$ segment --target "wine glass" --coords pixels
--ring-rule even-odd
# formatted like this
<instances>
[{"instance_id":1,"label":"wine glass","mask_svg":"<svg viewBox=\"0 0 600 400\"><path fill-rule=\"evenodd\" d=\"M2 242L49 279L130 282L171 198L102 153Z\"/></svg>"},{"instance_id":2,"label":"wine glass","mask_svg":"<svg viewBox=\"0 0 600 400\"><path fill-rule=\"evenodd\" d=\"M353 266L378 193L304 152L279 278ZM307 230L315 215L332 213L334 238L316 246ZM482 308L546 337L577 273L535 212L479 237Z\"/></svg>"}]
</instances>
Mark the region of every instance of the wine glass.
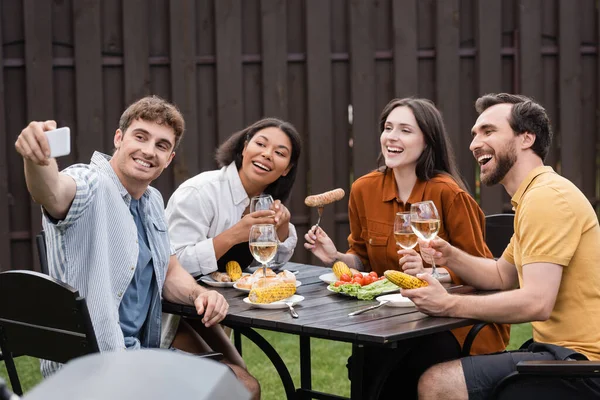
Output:
<instances>
[{"instance_id":1,"label":"wine glass","mask_svg":"<svg viewBox=\"0 0 600 400\"><path fill-rule=\"evenodd\" d=\"M398 212L395 217L394 226L394 235L397 245L405 249L411 249L415 247L418 239L411 226L411 216L410 212Z\"/></svg>"},{"instance_id":2,"label":"wine glass","mask_svg":"<svg viewBox=\"0 0 600 400\"><path fill-rule=\"evenodd\" d=\"M267 263L273 259L277 253L278 241L275 226L270 224L258 224L251 227L249 235L249 244L252 255L258 262L262 264L263 270L263 276L266 277L266 273Z\"/></svg>"},{"instance_id":3,"label":"wine glass","mask_svg":"<svg viewBox=\"0 0 600 400\"><path fill-rule=\"evenodd\" d=\"M251 198L250 203L250 213L256 211L265 210L269 210L273 203L273 199L271 195L267 194L262 194Z\"/></svg>"},{"instance_id":4,"label":"wine glass","mask_svg":"<svg viewBox=\"0 0 600 400\"><path fill-rule=\"evenodd\" d=\"M411 220L410 224L414 232L420 239L428 241L432 240L437 236L440 226L440 220L438 212L433 201L424 201L412 204L410 215ZM439 279L440 275L437 271L434 258L431 256L432 272L432 276L437 279Z\"/></svg>"}]
</instances>

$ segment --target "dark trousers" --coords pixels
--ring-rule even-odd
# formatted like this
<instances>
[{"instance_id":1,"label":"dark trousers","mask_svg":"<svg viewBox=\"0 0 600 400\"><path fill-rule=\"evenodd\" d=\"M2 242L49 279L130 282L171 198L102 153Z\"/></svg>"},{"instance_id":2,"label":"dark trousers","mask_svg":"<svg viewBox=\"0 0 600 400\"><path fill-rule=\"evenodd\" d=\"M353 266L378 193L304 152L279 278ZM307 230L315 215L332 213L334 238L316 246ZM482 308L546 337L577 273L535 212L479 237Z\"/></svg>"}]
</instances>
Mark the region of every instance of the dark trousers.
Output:
<instances>
[{"instance_id":1,"label":"dark trousers","mask_svg":"<svg viewBox=\"0 0 600 400\"><path fill-rule=\"evenodd\" d=\"M352 362L352 356L348 361L349 377L351 369L356 367L363 369L363 399L378 399L382 400L393 399L416 399L418 381L422 373L434 364L459 358L461 349L459 344L449 331L401 342L398 349L371 347L365 349L365 359L364 364L355 366ZM380 377L390 371L391 371L385 379L380 391L375 387Z\"/></svg>"}]
</instances>

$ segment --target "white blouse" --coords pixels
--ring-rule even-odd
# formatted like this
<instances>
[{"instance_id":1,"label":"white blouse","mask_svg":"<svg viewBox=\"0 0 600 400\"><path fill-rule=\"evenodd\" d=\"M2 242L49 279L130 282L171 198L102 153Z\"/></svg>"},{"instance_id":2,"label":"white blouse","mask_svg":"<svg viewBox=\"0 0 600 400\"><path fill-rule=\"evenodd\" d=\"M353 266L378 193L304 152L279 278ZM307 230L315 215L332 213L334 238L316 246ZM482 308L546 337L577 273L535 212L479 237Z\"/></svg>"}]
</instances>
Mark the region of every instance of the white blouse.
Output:
<instances>
[{"instance_id":1,"label":"white blouse","mask_svg":"<svg viewBox=\"0 0 600 400\"><path fill-rule=\"evenodd\" d=\"M182 183L169 200L166 210L166 216L169 227L170 240L180 262L186 270L195 276L208 274L217 270L217 261L214 249L213 238L239 222L250 201L239 177L234 161L229 166L216 170L204 172ZM274 262L281 263L288 261L292 255L297 242L297 234L294 226L290 222L288 238L280 244Z\"/></svg>"}]
</instances>

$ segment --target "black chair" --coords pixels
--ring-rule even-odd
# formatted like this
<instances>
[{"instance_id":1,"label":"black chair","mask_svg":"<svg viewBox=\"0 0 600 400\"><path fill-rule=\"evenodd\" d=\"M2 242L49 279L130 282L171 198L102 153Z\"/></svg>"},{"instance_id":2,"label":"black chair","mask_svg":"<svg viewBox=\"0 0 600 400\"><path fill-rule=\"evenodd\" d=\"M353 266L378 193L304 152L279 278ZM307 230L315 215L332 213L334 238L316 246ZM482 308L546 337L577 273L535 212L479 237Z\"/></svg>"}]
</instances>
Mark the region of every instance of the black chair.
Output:
<instances>
[{"instance_id":1,"label":"black chair","mask_svg":"<svg viewBox=\"0 0 600 400\"><path fill-rule=\"evenodd\" d=\"M492 214L485 217L486 228L485 226L485 240L490 250L495 258L500 258L503 252L509 243L514 231L514 214Z\"/></svg>"},{"instance_id":2,"label":"black chair","mask_svg":"<svg viewBox=\"0 0 600 400\"><path fill-rule=\"evenodd\" d=\"M47 256L47 250L45 238L45 232L43 229L36 237L36 242L38 253L40 265L41 272L49 276L49 272Z\"/></svg>"},{"instance_id":3,"label":"black chair","mask_svg":"<svg viewBox=\"0 0 600 400\"><path fill-rule=\"evenodd\" d=\"M0 346L13 390L18 395L22 395L22 390L13 358L22 355L26 355L63 363L80 356L99 351L86 303L84 298L80 296L77 290L47 275L32 271L14 271L0 272Z\"/></svg>"}]
</instances>

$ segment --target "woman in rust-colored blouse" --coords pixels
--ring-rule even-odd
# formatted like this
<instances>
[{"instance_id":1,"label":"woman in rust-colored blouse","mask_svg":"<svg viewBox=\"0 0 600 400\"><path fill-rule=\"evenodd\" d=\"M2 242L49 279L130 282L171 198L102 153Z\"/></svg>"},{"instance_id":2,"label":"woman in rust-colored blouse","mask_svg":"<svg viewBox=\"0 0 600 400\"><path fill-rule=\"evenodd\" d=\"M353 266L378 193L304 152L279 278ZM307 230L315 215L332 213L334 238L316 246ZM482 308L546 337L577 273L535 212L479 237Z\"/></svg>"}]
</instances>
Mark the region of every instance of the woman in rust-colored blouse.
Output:
<instances>
[{"instance_id":1,"label":"woman in rust-colored blouse","mask_svg":"<svg viewBox=\"0 0 600 400\"><path fill-rule=\"evenodd\" d=\"M345 253L338 252L331 240L322 229L305 234L305 247L328 265L340 259L358 270L375 271L380 275L387 269L399 269L411 274L431 271L415 250L398 250L393 235L394 214L401 211L410 211L410 204L431 199L440 213L440 229L438 235L464 251L475 256L493 257L483 239L484 214L467 190L457 171L450 143L440 114L431 101L424 99L407 98L391 100L383 110L379 121L381 149L379 160L380 168L356 180L352 186L348 209L351 232L348 239L350 249ZM391 375L380 398L397 397L398 380L405 382L411 393L403 393L403 398L416 397L416 384L421 373L431 365L445 359L459 358L460 350L470 326L452 331L453 335L444 333L422 339L423 343L413 346L414 358L409 351ZM510 325L494 324L483 329L473 344L472 354L485 354L504 350L509 340ZM373 349L372 357L363 364L366 386L378 372L373 364L386 365L385 357L394 359L394 351ZM441 281L463 282L449 269L440 265Z\"/></svg>"}]
</instances>

